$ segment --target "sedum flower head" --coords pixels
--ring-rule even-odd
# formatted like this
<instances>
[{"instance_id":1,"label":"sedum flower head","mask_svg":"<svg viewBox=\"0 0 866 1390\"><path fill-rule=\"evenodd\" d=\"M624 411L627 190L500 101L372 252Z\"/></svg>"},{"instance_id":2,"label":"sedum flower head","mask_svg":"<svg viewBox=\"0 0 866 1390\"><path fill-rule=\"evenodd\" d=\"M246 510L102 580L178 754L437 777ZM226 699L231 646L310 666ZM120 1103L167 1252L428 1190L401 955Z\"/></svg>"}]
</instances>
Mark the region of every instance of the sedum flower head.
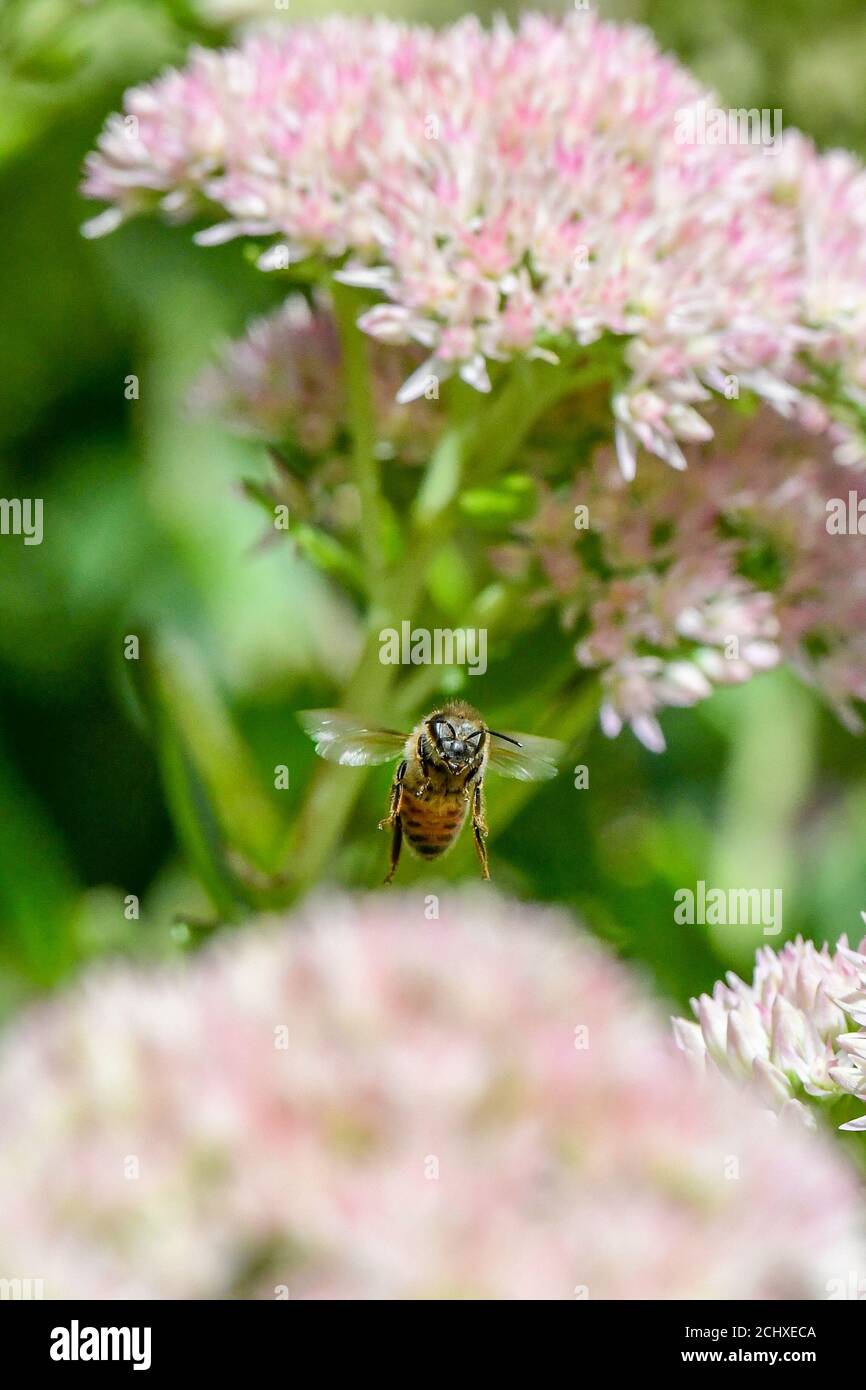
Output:
<instances>
[{"instance_id":1,"label":"sedum flower head","mask_svg":"<svg viewBox=\"0 0 866 1390\"><path fill-rule=\"evenodd\" d=\"M0 1054L0 1091L5 1133L0 1158L0 1274L39 1271L48 1296L383 1298L438 1297L789 1297L824 1294L828 1279L865 1267L856 1182L828 1142L794 1127L771 1128L755 1100L719 1083L706 1087L692 1077L653 1010L619 967L552 913L483 896L452 896L432 922L416 896L321 901L300 917L227 936L179 969L148 974L104 966L12 1025Z\"/></svg>"},{"instance_id":2,"label":"sedum flower head","mask_svg":"<svg viewBox=\"0 0 866 1390\"><path fill-rule=\"evenodd\" d=\"M471 16L439 31L382 20L333 19L250 36L238 47L217 53L194 48L186 67L127 93L124 114L111 117L87 168L85 192L111 206L89 226L94 235L152 207L175 219L203 214L213 222L198 238L207 244L240 235L264 238L263 270L315 255L338 268L343 279L376 290L380 300L362 316L361 327L386 344L420 344L429 357L406 381L399 399L421 395L432 373L441 379L455 372L480 390L490 389L489 363L522 355L547 357L613 334L625 340L626 371L613 399L619 464L630 477L639 446L681 468L683 444L708 436L701 403L734 380L789 412L835 373L834 390L854 414L862 400L866 335L866 273L863 245L866 174L852 156L820 156L796 133L779 140L770 155L754 144L697 142L688 135L695 111L714 99L640 28L607 24L584 11L559 20L529 14L514 31L502 20L487 31Z\"/></svg>"},{"instance_id":3,"label":"sedum flower head","mask_svg":"<svg viewBox=\"0 0 866 1390\"><path fill-rule=\"evenodd\" d=\"M858 530L838 535L828 524L828 507L835 498L847 509L865 493L852 472L833 459L831 441L765 409L746 422L721 421L713 448L702 452L685 474L675 474L652 458L630 483L622 478L610 448L597 449L589 469L565 487L547 487L537 514L512 541L493 552L498 568L523 587L533 605L555 604L567 630L574 632L577 663L600 672L603 690L602 727L612 737L627 723L650 750L661 751L665 744L659 716L666 707L690 706L708 697L717 686L741 683L784 662L821 692L851 729L862 727L855 705L866 697L866 569ZM543 441L537 461L540 472L548 468Z\"/></svg>"},{"instance_id":4,"label":"sedum flower head","mask_svg":"<svg viewBox=\"0 0 866 1390\"><path fill-rule=\"evenodd\" d=\"M808 1123L814 1123L801 1098L830 1102L851 1094L866 1103L866 937L854 951L843 936L833 951L798 938L777 952L768 946L758 950L752 983L748 985L731 972L712 992L690 1002L697 1022L675 1018L674 1029L678 1044L702 1072L709 1066L754 1085L767 1105L777 1112L795 1108ZM849 1130L866 1129L865 1115L840 1126Z\"/></svg>"}]
</instances>

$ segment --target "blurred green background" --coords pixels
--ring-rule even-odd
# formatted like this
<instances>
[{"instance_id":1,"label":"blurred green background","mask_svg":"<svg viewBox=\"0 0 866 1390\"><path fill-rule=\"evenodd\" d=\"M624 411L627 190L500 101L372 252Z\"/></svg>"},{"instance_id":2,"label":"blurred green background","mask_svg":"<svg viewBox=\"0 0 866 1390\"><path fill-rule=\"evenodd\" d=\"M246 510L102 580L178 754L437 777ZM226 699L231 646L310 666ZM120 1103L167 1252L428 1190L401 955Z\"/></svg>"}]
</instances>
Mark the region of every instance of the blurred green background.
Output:
<instances>
[{"instance_id":1,"label":"blurred green background","mask_svg":"<svg viewBox=\"0 0 866 1390\"><path fill-rule=\"evenodd\" d=\"M354 619L345 601L286 547L259 548L261 517L239 491L239 479L263 469L263 449L189 416L184 396L219 341L279 301L279 288L244 262L236 247L197 250L188 231L143 222L95 244L81 239L79 225L95 210L77 194L81 163L126 87L181 59L190 42L221 43L243 11L281 12L243 0L6 0L0 8L0 302L0 495L44 498L46 540L38 547L0 536L0 1014L105 950L154 955L179 949L188 934L176 919L213 913L174 836L157 761L123 655L126 634L166 634L189 726L213 742L213 761L228 780L223 796L256 808L279 824L291 817L315 757L291 710L334 701L351 655ZM673 890L696 883L783 886L786 935L856 936L866 896L866 741L849 736L788 673L776 673L691 710L665 714L668 755L655 758L626 734L612 744L593 732L580 759L589 769L589 789L577 791L568 770L528 803L493 847L494 875L507 890L568 904L621 953L642 962L663 993L680 1004L729 968L746 970L761 930L673 926ZM866 152L866 11L861 0L701 0L626 0L597 6L605 16L643 20L731 105L782 107L785 125L800 125L820 141ZM484 709L506 707L532 728L537 721L525 678L562 648L558 635L541 629L517 655L496 657L466 693ZM387 846L372 830L383 811L387 771L371 780L333 876L374 885L381 879ZM449 20L466 8L450 0L413 4L388 0L368 8L418 19ZM289 23L331 8L291 0ZM241 769L232 753L235 730L251 748L250 766ZM276 764L292 768L289 791L271 791ZM456 868L475 871L467 844ZM137 918L124 909L129 894L141 900ZM495 828L497 795L491 787L488 813Z\"/></svg>"}]
</instances>

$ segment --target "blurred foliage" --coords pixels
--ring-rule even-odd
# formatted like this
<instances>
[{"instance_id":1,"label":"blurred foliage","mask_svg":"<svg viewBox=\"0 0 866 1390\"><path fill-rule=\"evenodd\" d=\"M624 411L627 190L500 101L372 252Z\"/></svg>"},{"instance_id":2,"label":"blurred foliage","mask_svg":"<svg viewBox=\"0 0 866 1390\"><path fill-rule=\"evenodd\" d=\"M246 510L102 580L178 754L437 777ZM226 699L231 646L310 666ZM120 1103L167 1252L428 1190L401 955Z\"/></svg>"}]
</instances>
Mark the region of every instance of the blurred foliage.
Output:
<instances>
[{"instance_id":1,"label":"blurred foliage","mask_svg":"<svg viewBox=\"0 0 866 1390\"><path fill-rule=\"evenodd\" d=\"M352 602L308 563L303 546L261 545L262 519L240 481L269 482L266 451L188 416L185 393L219 340L274 304L279 290L230 246L201 252L184 231L134 224L103 243L82 241L78 228L91 210L76 192L82 159L125 87L180 59L190 41L220 43L228 31L206 19L232 7L189 0L7 0L0 13L0 300L0 494L45 498L45 541L29 548L12 535L0 540L0 1012L106 950L153 956L181 950L205 930L215 911L234 918L267 901L266 876L278 866L315 757L291 711L335 701L361 641ZM730 968L747 969L761 929L677 928L672 921L673 889L697 882L784 886L785 934L856 934L866 897L866 741L853 739L787 674L779 673L664 719L670 752L658 759L626 735L609 744L595 729L592 703L574 704L574 763L588 767L589 788L578 790L570 770L527 800L502 783L489 789L493 871L501 888L568 905L625 956L635 958L678 1005ZM645 21L732 104L775 106L821 141L866 150L866 118L860 97L866 66L866 9L854 0L767 0L759 7L746 0L621 0L602 12ZM561 716L549 699L571 658L568 638L550 625L533 631L512 650L496 647L495 623L489 670L477 679L451 671L437 690L427 672L406 681L404 718L415 718L440 694L461 690L497 724L544 731ZM337 881L377 885L388 850L375 826L386 805L388 769L373 775L328 872ZM462 496L466 523L496 531L531 505L524 480L515 475ZM453 621L473 587L458 551L443 548L430 559L428 587L440 615ZM445 880L477 872L468 836L445 865ZM428 18L432 7L390 1L380 9ZM462 7L438 0L434 18L448 20ZM125 638L140 638L139 662L125 660ZM289 789L276 790L274 769L290 768ZM293 0L292 19L323 9ZM224 852L227 837L243 852L240 862ZM405 881L421 882L420 866L408 864Z\"/></svg>"}]
</instances>

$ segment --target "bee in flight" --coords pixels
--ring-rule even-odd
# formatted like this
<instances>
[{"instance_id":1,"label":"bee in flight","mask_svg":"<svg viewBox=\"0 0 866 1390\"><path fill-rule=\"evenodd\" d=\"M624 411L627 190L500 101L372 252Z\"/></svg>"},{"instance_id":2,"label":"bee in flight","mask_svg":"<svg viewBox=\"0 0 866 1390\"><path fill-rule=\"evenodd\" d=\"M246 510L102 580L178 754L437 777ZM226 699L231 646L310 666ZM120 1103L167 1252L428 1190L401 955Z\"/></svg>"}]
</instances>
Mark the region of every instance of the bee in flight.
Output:
<instances>
[{"instance_id":1,"label":"bee in flight","mask_svg":"<svg viewBox=\"0 0 866 1390\"><path fill-rule=\"evenodd\" d=\"M390 866L385 882L390 884L397 869L404 836L414 852L426 862L441 856L456 840L471 809L472 830L483 879L489 879L483 789L486 770L527 782L555 777L562 745L551 739L491 731L475 708L463 701L451 701L422 719L408 736L392 730L366 727L350 716L334 710L304 711L298 716L322 758L347 766L375 765L400 758L391 787L388 815L378 826L392 831Z\"/></svg>"}]
</instances>

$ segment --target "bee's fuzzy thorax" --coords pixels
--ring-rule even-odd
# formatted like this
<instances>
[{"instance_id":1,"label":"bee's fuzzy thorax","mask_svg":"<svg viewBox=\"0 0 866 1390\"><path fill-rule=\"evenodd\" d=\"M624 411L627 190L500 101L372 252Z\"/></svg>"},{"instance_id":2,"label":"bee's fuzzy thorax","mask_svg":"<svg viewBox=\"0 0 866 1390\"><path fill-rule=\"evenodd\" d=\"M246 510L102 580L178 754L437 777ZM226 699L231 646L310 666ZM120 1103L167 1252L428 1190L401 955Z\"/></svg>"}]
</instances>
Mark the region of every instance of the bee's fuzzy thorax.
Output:
<instances>
[{"instance_id":1,"label":"bee's fuzzy thorax","mask_svg":"<svg viewBox=\"0 0 866 1390\"><path fill-rule=\"evenodd\" d=\"M477 709L465 700L461 699L454 699L445 703L437 713L441 713L447 716L454 716L461 719L473 721L483 725L485 722Z\"/></svg>"}]
</instances>

